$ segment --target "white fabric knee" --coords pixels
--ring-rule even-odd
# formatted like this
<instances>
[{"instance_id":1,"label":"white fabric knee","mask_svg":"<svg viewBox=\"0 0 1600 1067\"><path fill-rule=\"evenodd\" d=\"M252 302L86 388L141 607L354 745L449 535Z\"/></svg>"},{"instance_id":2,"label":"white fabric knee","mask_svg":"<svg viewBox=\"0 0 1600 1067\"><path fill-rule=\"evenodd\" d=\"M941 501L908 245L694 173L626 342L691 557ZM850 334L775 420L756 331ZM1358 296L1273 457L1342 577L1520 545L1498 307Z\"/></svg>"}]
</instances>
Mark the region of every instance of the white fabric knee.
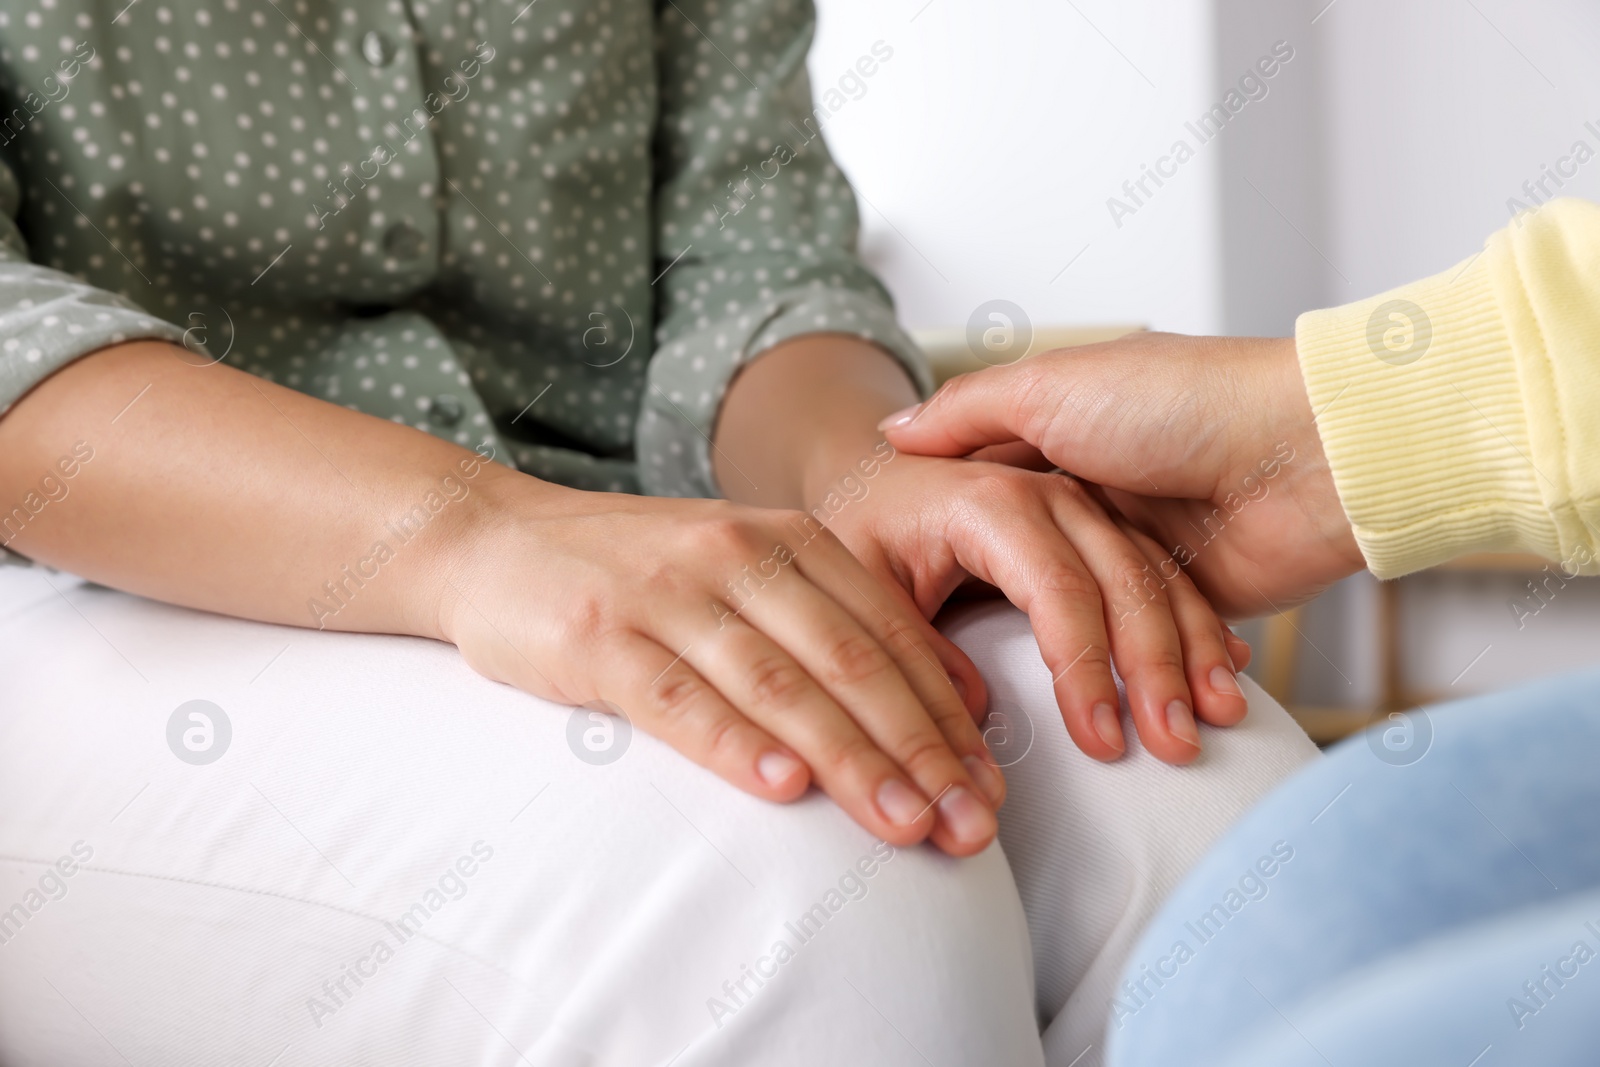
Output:
<instances>
[{"instance_id":1,"label":"white fabric knee","mask_svg":"<svg viewBox=\"0 0 1600 1067\"><path fill-rule=\"evenodd\" d=\"M1203 753L1195 763L1179 768L1162 763L1142 748L1123 705L1128 752L1110 765L1086 757L1069 738L1061 722L1050 678L1025 615L1002 602L960 608L943 621L942 630L968 653L982 672L991 693L988 738L1005 768L1009 798L1000 813L1000 835L1029 923L1046 1060L1053 1067L1098 1067L1111 1001L1126 958L1153 912L1208 846L1254 801L1318 752L1293 719L1248 677L1239 678L1250 708L1242 724L1221 730L1201 725Z\"/></svg>"},{"instance_id":2,"label":"white fabric knee","mask_svg":"<svg viewBox=\"0 0 1600 1067\"><path fill-rule=\"evenodd\" d=\"M893 850L857 827L821 795L784 807L747 797L640 733L607 765L602 723L475 676L449 647L415 639L321 633L254 624L177 609L50 575L11 571L0 583L0 910L0 1061L12 1067L220 1061L259 1064L596 1064L1041 1063L1026 926L1001 850L956 862L927 849ZM169 717L197 698L219 707L183 716L169 745Z\"/></svg>"},{"instance_id":3,"label":"white fabric knee","mask_svg":"<svg viewBox=\"0 0 1600 1067\"><path fill-rule=\"evenodd\" d=\"M1161 766L1136 745L1115 765L1087 760L1067 739L1027 619L1002 603L957 612L946 629L978 662L1013 736L1000 750L1010 784L999 849L959 862L925 848L889 851L819 795L782 807L742 795L648 737L600 722L475 676L449 647L415 639L318 633L249 623L167 607L36 571L0 574L0 910L0 1061L10 1065L236 1060L282 1065L336 1063L729 1064L896 1063L1095 1064L1115 978L1134 939L1166 891L1238 812L1315 750L1281 710L1247 682L1252 714L1239 728L1203 731L1207 754L1190 769ZM209 722L173 713L195 699Z\"/></svg>"}]
</instances>

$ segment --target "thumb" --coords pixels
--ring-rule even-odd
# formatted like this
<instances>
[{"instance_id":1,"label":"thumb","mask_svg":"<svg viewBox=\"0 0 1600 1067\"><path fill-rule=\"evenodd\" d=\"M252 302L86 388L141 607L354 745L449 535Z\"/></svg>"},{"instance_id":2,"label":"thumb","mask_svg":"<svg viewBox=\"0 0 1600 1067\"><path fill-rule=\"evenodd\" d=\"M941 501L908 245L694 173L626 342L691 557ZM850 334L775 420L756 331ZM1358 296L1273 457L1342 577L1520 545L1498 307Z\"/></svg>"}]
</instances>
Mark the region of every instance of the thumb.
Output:
<instances>
[{"instance_id":1,"label":"thumb","mask_svg":"<svg viewBox=\"0 0 1600 1067\"><path fill-rule=\"evenodd\" d=\"M924 403L887 417L877 427L894 447L911 453L937 456L994 459L1029 456L1030 448L1040 454L1018 465L1037 467L1039 455L1051 464L1088 481L1158 495L1181 495L1164 491L1135 456L1150 446L1142 418L1110 400L1123 392L1120 380L1107 373L1108 363L1081 358L1064 359L1051 352L1017 364L991 368L953 378Z\"/></svg>"},{"instance_id":2,"label":"thumb","mask_svg":"<svg viewBox=\"0 0 1600 1067\"><path fill-rule=\"evenodd\" d=\"M1027 436L1031 426L1036 426L1033 409L1040 392L1021 380L1014 365L988 369L951 378L925 402L886 417L877 427L892 445L909 452L937 456L966 456L986 446L1024 442L1043 451L1043 441Z\"/></svg>"},{"instance_id":3,"label":"thumb","mask_svg":"<svg viewBox=\"0 0 1600 1067\"><path fill-rule=\"evenodd\" d=\"M1138 339L1044 353L1009 366L991 368L951 379L925 403L886 418L878 427L895 448L932 456L967 456L990 446L1024 444L1038 450L1050 463L1086 481L1157 497L1207 497L1216 483L1218 461L1206 453L1210 439L1196 403L1194 374L1175 374L1173 358L1151 359L1150 346L1171 344L1163 335L1145 335Z\"/></svg>"}]
</instances>

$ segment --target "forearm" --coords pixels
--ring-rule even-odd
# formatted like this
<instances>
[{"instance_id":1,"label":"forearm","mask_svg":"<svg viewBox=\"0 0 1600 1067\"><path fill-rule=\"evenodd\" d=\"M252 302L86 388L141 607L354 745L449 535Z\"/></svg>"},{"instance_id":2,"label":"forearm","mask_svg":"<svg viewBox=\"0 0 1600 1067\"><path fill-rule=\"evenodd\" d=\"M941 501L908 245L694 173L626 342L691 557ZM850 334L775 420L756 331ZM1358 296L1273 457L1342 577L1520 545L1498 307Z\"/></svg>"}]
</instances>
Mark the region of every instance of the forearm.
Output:
<instances>
[{"instance_id":1,"label":"forearm","mask_svg":"<svg viewBox=\"0 0 1600 1067\"><path fill-rule=\"evenodd\" d=\"M137 342L109 348L79 360L40 384L0 420L0 542L19 554L117 588L191 607L292 625L441 637L438 611L449 577L449 553L505 492L551 488L430 435L318 400L223 365L195 367L164 342Z\"/></svg>"},{"instance_id":2,"label":"forearm","mask_svg":"<svg viewBox=\"0 0 1600 1067\"><path fill-rule=\"evenodd\" d=\"M846 334L812 334L793 339L764 354L733 379L716 428L715 472L729 500L769 507L805 507L815 502L832 482L847 473L883 439L875 427L883 417L917 401L916 390L906 372L891 355L867 341Z\"/></svg>"}]
</instances>

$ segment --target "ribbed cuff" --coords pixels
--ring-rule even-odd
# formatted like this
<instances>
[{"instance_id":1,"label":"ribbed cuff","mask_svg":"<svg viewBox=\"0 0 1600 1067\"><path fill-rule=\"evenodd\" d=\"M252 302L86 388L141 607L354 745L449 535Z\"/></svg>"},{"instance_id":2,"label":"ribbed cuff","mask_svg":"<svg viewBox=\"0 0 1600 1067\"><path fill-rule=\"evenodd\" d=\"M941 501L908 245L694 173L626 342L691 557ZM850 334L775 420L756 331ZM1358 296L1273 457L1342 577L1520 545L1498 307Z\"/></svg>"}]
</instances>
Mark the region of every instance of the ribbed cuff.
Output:
<instances>
[{"instance_id":1,"label":"ribbed cuff","mask_svg":"<svg viewBox=\"0 0 1600 1067\"><path fill-rule=\"evenodd\" d=\"M1559 535L1540 489L1529 437L1527 405L1501 302L1518 282L1504 234L1497 234L1480 255L1440 275L1368 300L1300 316L1295 333L1301 366L1340 497L1370 570L1382 579L1438 564L1468 551L1526 551L1556 558Z\"/></svg>"}]
</instances>

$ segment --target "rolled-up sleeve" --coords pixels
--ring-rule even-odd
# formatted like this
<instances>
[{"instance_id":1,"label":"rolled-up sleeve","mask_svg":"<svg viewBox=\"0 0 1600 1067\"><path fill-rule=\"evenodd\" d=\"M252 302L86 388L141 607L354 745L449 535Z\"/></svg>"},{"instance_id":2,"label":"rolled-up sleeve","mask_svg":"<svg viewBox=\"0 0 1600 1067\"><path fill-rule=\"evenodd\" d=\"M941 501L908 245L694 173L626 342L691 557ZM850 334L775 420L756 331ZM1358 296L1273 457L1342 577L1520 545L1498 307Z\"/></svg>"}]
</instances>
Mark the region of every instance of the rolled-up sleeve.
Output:
<instances>
[{"instance_id":1,"label":"rolled-up sleeve","mask_svg":"<svg viewBox=\"0 0 1600 1067\"><path fill-rule=\"evenodd\" d=\"M14 171L0 158L0 416L43 379L75 359L106 346L136 339L159 339L182 343L183 329L155 317L118 295L82 282L67 273L33 263L17 219L21 209L22 192Z\"/></svg>"},{"instance_id":2,"label":"rolled-up sleeve","mask_svg":"<svg viewBox=\"0 0 1600 1067\"><path fill-rule=\"evenodd\" d=\"M854 254L859 221L852 189L826 150L820 127L828 111L814 110L805 58L815 29L814 9L809 0L666 0L660 6L657 33L661 110L657 135L655 346L636 439L642 488L654 495L721 496L712 471L711 444L720 403L739 368L790 337L821 332L852 334L873 342L900 360L924 396L933 387L925 359L897 322L886 290Z\"/></svg>"},{"instance_id":3,"label":"rolled-up sleeve","mask_svg":"<svg viewBox=\"0 0 1600 1067\"><path fill-rule=\"evenodd\" d=\"M22 193L14 171L0 158L0 416L43 379L75 359L106 346L136 339L160 339L181 343L184 330L148 314L120 295L88 285L68 274L32 262L18 222ZM24 563L24 559L0 546L0 563Z\"/></svg>"}]
</instances>

